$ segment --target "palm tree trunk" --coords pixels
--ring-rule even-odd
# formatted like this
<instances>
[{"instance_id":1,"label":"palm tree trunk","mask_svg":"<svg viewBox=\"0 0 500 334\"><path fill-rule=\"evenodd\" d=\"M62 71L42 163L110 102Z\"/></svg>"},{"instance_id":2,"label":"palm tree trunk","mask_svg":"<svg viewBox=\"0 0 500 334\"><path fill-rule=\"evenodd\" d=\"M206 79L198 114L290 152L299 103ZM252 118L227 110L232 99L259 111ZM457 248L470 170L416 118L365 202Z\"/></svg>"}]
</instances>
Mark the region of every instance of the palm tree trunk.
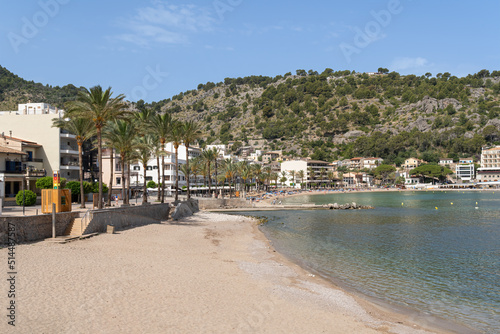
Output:
<instances>
[{"instance_id":1,"label":"palm tree trunk","mask_svg":"<svg viewBox=\"0 0 500 334\"><path fill-rule=\"evenodd\" d=\"M146 178L147 168L147 164L143 164L144 177L143 188L143 196L142 205L145 205L147 202L147 191Z\"/></svg>"},{"instance_id":2,"label":"palm tree trunk","mask_svg":"<svg viewBox=\"0 0 500 334\"><path fill-rule=\"evenodd\" d=\"M217 166L218 168L217 163L217 157L216 155L215 162L215 192L217 196L218 188L218 177Z\"/></svg>"},{"instance_id":3,"label":"palm tree trunk","mask_svg":"<svg viewBox=\"0 0 500 334\"><path fill-rule=\"evenodd\" d=\"M157 191L157 201L159 202L161 200L160 187L161 177L160 166L160 162L159 155L156 156L157 162L157 172L158 180ZM145 173L144 175L146 175Z\"/></svg>"},{"instance_id":4,"label":"palm tree trunk","mask_svg":"<svg viewBox=\"0 0 500 334\"><path fill-rule=\"evenodd\" d=\"M131 186L131 180L130 169L130 165L128 161L125 163L126 171L126 190L125 197L126 203L128 206L129 202L129 197Z\"/></svg>"},{"instance_id":5,"label":"palm tree trunk","mask_svg":"<svg viewBox=\"0 0 500 334\"><path fill-rule=\"evenodd\" d=\"M164 198L165 180L165 168L164 155L162 155L162 167L161 165L162 171L162 179L161 184L162 182L161 191L161 203L164 203Z\"/></svg>"},{"instance_id":6,"label":"palm tree trunk","mask_svg":"<svg viewBox=\"0 0 500 334\"><path fill-rule=\"evenodd\" d=\"M176 178L175 187L176 185L175 194L175 201L178 201L178 184L179 178L178 173L179 169L178 156L178 146L175 146L175 164L176 162L175 168L176 174Z\"/></svg>"},{"instance_id":7,"label":"palm tree trunk","mask_svg":"<svg viewBox=\"0 0 500 334\"><path fill-rule=\"evenodd\" d=\"M98 154L99 174L99 179L98 177L99 183L98 204L98 208L100 211L103 207L102 202L103 198L103 194L102 165L102 144L101 131L101 127L97 125L97 130L98 150Z\"/></svg>"},{"instance_id":8,"label":"palm tree trunk","mask_svg":"<svg viewBox=\"0 0 500 334\"><path fill-rule=\"evenodd\" d=\"M125 157L122 153L120 156L121 160L121 168L122 176L121 174L122 188L122 198L123 204L126 204L126 196L125 177Z\"/></svg>"},{"instance_id":9,"label":"palm tree trunk","mask_svg":"<svg viewBox=\"0 0 500 334\"><path fill-rule=\"evenodd\" d=\"M186 148L186 168L188 172L189 173L189 158L188 151L189 145L185 144ZM190 185L189 174L187 176L186 182L187 180L187 198L189 201L190 197Z\"/></svg>"},{"instance_id":10,"label":"palm tree trunk","mask_svg":"<svg viewBox=\"0 0 500 334\"><path fill-rule=\"evenodd\" d=\"M108 193L109 191L108 197L108 201L107 199L108 206L111 206L111 197L113 185L114 171L114 150L115 149L111 148L110 159L110 173L109 188Z\"/></svg>"},{"instance_id":11,"label":"palm tree trunk","mask_svg":"<svg viewBox=\"0 0 500 334\"><path fill-rule=\"evenodd\" d=\"M208 183L209 193L211 193L211 186L212 176L210 172L210 161L207 161L207 169L208 179Z\"/></svg>"},{"instance_id":12,"label":"palm tree trunk","mask_svg":"<svg viewBox=\"0 0 500 334\"><path fill-rule=\"evenodd\" d=\"M79 172L80 186L81 208L85 208L85 200L84 196L85 196L84 192L83 179L83 158L82 145L83 143L78 142L79 158Z\"/></svg>"}]
</instances>

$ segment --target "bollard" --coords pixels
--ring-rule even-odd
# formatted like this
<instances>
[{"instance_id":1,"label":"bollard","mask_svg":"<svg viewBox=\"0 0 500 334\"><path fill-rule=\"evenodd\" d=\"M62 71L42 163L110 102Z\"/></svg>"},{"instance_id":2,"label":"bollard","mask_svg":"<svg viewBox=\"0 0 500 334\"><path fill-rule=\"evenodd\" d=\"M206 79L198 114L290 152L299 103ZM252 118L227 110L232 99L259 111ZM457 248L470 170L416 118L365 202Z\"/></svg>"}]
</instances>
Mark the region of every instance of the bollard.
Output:
<instances>
[{"instance_id":1,"label":"bollard","mask_svg":"<svg viewBox=\"0 0 500 334\"><path fill-rule=\"evenodd\" d=\"M56 236L56 230L55 226L56 220L56 204L54 203L52 203L52 238L55 238Z\"/></svg>"}]
</instances>

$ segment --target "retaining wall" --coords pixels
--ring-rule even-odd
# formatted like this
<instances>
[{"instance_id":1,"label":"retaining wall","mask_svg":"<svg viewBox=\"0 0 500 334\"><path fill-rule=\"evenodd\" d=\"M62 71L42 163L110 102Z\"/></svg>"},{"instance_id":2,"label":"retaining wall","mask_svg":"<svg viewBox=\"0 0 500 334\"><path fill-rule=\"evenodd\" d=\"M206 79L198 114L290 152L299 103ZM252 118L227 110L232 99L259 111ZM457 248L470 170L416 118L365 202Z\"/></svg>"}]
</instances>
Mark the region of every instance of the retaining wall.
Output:
<instances>
[{"instance_id":1,"label":"retaining wall","mask_svg":"<svg viewBox=\"0 0 500 334\"><path fill-rule=\"evenodd\" d=\"M137 206L123 207L111 209L91 211L91 221L85 230L84 234L99 232L106 232L107 225L112 225L118 230L138 226L159 223L168 219L170 210L170 205L167 203L163 204L153 204L142 206Z\"/></svg>"},{"instance_id":2,"label":"retaining wall","mask_svg":"<svg viewBox=\"0 0 500 334\"><path fill-rule=\"evenodd\" d=\"M209 210L225 208L252 208L252 202L244 199L237 198L229 199L231 198L217 199L209 199L201 198L198 199L199 203L199 208L202 210Z\"/></svg>"},{"instance_id":3,"label":"retaining wall","mask_svg":"<svg viewBox=\"0 0 500 334\"><path fill-rule=\"evenodd\" d=\"M52 237L52 214L47 214L43 215L18 217L0 217L0 244L8 244L8 232L9 226L14 229L16 243L30 242ZM62 235L68 226L74 218L79 216L80 212L65 212L56 214L56 235Z\"/></svg>"}]
</instances>

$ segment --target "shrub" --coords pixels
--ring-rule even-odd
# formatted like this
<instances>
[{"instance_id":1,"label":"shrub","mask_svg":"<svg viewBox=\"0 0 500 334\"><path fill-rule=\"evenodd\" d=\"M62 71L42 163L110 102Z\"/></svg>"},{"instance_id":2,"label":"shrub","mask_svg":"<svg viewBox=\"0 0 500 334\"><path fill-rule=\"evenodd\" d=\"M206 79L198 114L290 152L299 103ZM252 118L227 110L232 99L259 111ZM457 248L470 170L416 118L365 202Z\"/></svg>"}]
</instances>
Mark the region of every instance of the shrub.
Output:
<instances>
[{"instance_id":1,"label":"shrub","mask_svg":"<svg viewBox=\"0 0 500 334\"><path fill-rule=\"evenodd\" d=\"M92 191L90 192L95 193L99 193L99 183L93 183L92 186ZM104 183L103 184L103 193L107 193L109 189L108 190L108 186Z\"/></svg>"},{"instance_id":2,"label":"shrub","mask_svg":"<svg viewBox=\"0 0 500 334\"><path fill-rule=\"evenodd\" d=\"M25 206L31 206L35 205L37 196L33 191L29 190L24 190L25 197L24 202ZM16 204L20 206L24 205L23 204L23 192L21 189L16 196Z\"/></svg>"},{"instance_id":3,"label":"shrub","mask_svg":"<svg viewBox=\"0 0 500 334\"><path fill-rule=\"evenodd\" d=\"M157 184L152 180L148 181L146 185L148 189L149 188L157 188Z\"/></svg>"},{"instance_id":4,"label":"shrub","mask_svg":"<svg viewBox=\"0 0 500 334\"><path fill-rule=\"evenodd\" d=\"M36 188L41 189L52 189L53 187L53 177L51 176L47 176L41 178L36 181ZM61 178L60 181L61 185L60 187L61 189L65 188L66 184L66 178Z\"/></svg>"}]
</instances>

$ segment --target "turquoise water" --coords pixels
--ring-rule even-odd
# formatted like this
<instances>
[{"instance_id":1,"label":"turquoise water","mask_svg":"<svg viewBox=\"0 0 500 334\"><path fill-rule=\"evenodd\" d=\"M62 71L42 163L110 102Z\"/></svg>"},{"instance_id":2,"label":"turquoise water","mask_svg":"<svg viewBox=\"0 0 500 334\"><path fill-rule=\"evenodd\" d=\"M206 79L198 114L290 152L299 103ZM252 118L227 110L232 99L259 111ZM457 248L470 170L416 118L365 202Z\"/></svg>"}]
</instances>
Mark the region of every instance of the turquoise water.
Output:
<instances>
[{"instance_id":1,"label":"turquoise water","mask_svg":"<svg viewBox=\"0 0 500 334\"><path fill-rule=\"evenodd\" d=\"M268 217L268 222L261 227L277 249L312 270L353 290L393 305L406 307L420 312L419 322L425 321L427 313L485 333L500 333L500 192L402 192L312 195L286 198L283 204L314 203L319 204L356 202L363 205L373 205L375 210L336 210L249 212L244 214Z\"/></svg>"}]
</instances>

